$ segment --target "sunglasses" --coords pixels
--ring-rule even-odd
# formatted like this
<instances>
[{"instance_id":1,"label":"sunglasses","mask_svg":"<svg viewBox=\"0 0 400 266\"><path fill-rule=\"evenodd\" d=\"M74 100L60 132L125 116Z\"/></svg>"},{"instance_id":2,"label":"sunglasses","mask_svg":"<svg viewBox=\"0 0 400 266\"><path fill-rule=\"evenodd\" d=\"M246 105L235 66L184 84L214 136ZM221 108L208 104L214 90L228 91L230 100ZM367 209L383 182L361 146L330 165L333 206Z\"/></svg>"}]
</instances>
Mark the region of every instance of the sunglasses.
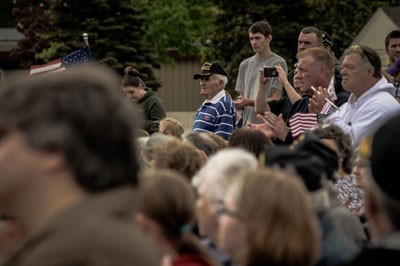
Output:
<instances>
[{"instance_id":1,"label":"sunglasses","mask_svg":"<svg viewBox=\"0 0 400 266\"><path fill-rule=\"evenodd\" d=\"M360 45L352 45L350 49L359 54L362 56L365 56L370 64L373 66L372 62L370 57Z\"/></svg>"}]
</instances>

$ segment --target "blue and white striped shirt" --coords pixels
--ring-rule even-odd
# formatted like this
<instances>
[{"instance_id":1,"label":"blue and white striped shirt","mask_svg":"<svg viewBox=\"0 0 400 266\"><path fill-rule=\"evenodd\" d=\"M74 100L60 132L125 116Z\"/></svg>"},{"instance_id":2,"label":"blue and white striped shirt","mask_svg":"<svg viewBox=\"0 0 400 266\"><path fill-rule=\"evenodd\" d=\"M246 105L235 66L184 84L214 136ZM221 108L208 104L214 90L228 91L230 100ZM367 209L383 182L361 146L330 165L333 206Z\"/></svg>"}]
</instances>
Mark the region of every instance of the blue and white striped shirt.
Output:
<instances>
[{"instance_id":1,"label":"blue and white striped shirt","mask_svg":"<svg viewBox=\"0 0 400 266\"><path fill-rule=\"evenodd\" d=\"M225 91L223 89L212 99L210 101L206 100L199 108L196 114L193 129L194 131L211 132L215 133L220 136L226 140L228 140L230 136L237 126L237 121L236 110L234 105L230 97L226 95Z\"/></svg>"}]
</instances>

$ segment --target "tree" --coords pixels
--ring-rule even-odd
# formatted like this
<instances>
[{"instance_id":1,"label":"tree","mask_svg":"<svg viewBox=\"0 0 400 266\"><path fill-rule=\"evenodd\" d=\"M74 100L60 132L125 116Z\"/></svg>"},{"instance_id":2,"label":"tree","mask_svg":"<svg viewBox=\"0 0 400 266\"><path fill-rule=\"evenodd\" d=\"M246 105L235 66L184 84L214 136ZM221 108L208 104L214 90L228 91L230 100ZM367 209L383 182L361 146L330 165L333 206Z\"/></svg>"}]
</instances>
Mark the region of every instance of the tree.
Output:
<instances>
[{"instance_id":1,"label":"tree","mask_svg":"<svg viewBox=\"0 0 400 266\"><path fill-rule=\"evenodd\" d=\"M147 0L89 0L85 1L77 0L54 0L52 6L51 25L54 30L45 38L50 42L50 47L38 55L39 58L48 61L64 56L82 47L82 33L88 33L91 47L92 57L99 62L105 64L118 71L122 74L125 66L132 65L139 70L144 77L146 85L156 90L160 85L154 76L153 69L159 67L154 58L155 58L149 45L145 42L144 37L147 30L148 4Z\"/></svg>"},{"instance_id":2,"label":"tree","mask_svg":"<svg viewBox=\"0 0 400 266\"><path fill-rule=\"evenodd\" d=\"M41 51L49 46L48 42L43 37L43 35L50 32L50 0L19 0L13 8L12 13L16 20L16 26L18 31L22 33L25 37L17 43L17 47L12 50L10 54L11 57L19 60L21 66L25 68L30 66L35 63L42 63L45 61L36 59L36 55Z\"/></svg>"},{"instance_id":3,"label":"tree","mask_svg":"<svg viewBox=\"0 0 400 266\"><path fill-rule=\"evenodd\" d=\"M1 1L0 2L0 27L8 28L10 27L14 27L14 21L12 17L13 0L3 0Z\"/></svg>"},{"instance_id":4,"label":"tree","mask_svg":"<svg viewBox=\"0 0 400 266\"><path fill-rule=\"evenodd\" d=\"M209 22L213 11L211 3L207 0L150 0L149 27L146 37L147 42L151 44L155 49L160 62L170 62L174 61L169 57L167 52L169 48L178 50L181 55L194 55L199 54L202 46L200 42L202 37L210 31L212 26Z\"/></svg>"}]
</instances>

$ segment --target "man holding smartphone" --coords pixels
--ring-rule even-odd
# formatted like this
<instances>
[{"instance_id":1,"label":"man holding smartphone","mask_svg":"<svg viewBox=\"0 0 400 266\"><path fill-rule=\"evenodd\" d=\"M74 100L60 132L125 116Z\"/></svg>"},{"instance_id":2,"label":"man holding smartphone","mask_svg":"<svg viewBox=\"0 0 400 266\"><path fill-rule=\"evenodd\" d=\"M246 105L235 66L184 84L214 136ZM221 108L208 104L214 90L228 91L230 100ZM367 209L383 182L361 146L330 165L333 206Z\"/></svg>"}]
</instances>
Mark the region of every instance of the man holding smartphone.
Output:
<instances>
[{"instance_id":1,"label":"man holding smartphone","mask_svg":"<svg viewBox=\"0 0 400 266\"><path fill-rule=\"evenodd\" d=\"M250 26L248 33L251 45L255 55L242 61L239 67L239 71L237 80L235 90L240 92L240 96L234 102L237 110L242 110L242 127L247 127L247 122L255 123L259 123L254 108L254 102L258 89L258 77L259 69L268 66L272 67L276 65L280 64L287 74L287 65L285 59L284 59L270 50L270 43L272 39L272 30L270 24L265 20L263 21L259 21ZM279 100L281 96L282 86L278 80L270 79L267 85L266 96L265 94L266 101L273 100Z\"/></svg>"}]
</instances>

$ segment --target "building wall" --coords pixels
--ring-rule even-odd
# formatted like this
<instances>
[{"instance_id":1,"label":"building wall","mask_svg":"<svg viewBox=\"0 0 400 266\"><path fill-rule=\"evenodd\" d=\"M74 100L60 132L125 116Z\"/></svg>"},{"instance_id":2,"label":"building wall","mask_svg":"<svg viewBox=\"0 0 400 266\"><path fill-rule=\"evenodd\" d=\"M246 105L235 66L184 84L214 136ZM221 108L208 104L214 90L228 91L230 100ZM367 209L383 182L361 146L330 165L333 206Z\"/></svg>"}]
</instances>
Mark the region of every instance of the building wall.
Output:
<instances>
[{"instance_id":1,"label":"building wall","mask_svg":"<svg viewBox=\"0 0 400 266\"><path fill-rule=\"evenodd\" d=\"M388 16L382 9L378 9L353 41L350 46L357 44L364 45L368 46L372 48L380 55L382 62L382 66L386 66L390 63L385 49L385 38L387 34L393 30L397 30L400 29ZM343 55L340 59L343 60Z\"/></svg>"},{"instance_id":2,"label":"building wall","mask_svg":"<svg viewBox=\"0 0 400 266\"><path fill-rule=\"evenodd\" d=\"M199 93L199 81L193 80L193 75L199 72L201 67L201 63L199 59L183 59L179 60L175 60L175 65L163 64L160 69L155 70L155 75L161 82L161 86L157 92L163 101L166 108L167 112L195 112L204 100L204 99Z\"/></svg>"}]
</instances>

